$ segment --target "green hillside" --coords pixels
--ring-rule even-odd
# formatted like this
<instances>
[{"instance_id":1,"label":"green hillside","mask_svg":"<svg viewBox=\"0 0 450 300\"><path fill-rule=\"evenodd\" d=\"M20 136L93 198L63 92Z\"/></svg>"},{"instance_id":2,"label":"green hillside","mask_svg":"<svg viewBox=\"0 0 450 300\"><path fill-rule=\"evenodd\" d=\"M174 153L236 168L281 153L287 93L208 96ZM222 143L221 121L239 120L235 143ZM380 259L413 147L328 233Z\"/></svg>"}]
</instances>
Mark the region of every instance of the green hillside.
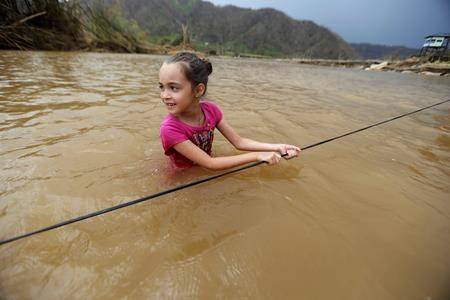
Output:
<instances>
[{"instance_id":1,"label":"green hillside","mask_svg":"<svg viewBox=\"0 0 450 300\"><path fill-rule=\"evenodd\" d=\"M283 13L274 9L263 9L255 10L229 6L220 7L201 0L80 0L66 1L44 0L7 0L0 8L0 49L93 50L128 52L165 53L182 48L190 48L211 54L234 55L250 55L278 57L318 58L339 59L352 59L358 56L355 50L335 33L310 21L294 20Z\"/></svg>"},{"instance_id":2,"label":"green hillside","mask_svg":"<svg viewBox=\"0 0 450 300\"><path fill-rule=\"evenodd\" d=\"M201 50L219 53L233 53L237 54L250 53L273 56L342 59L355 58L357 55L353 48L337 35L329 30L310 21L299 21L291 18L279 11L272 9L263 9L255 10L229 6L220 7L208 2L197 0L170 0L166 1L156 0L110 0L109 3L120 6L125 17L136 20L140 27L147 31L152 41L159 43L169 43L176 44L182 41L182 28L187 29L187 38L193 45Z\"/></svg>"},{"instance_id":3,"label":"green hillside","mask_svg":"<svg viewBox=\"0 0 450 300\"><path fill-rule=\"evenodd\" d=\"M417 54L420 52L420 49L416 49L399 46L393 46L377 45L366 43L362 43L356 44L350 44L357 53L361 57L365 59L404 59Z\"/></svg>"}]
</instances>

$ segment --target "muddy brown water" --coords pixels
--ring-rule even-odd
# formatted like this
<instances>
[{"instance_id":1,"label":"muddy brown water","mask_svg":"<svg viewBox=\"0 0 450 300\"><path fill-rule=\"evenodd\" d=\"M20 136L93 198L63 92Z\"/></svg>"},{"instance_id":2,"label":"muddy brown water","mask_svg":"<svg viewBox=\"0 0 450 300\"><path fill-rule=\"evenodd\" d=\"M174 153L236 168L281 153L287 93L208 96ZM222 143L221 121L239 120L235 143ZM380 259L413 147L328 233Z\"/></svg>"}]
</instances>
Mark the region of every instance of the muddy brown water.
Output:
<instances>
[{"instance_id":1,"label":"muddy brown water","mask_svg":"<svg viewBox=\"0 0 450 300\"><path fill-rule=\"evenodd\" d=\"M283 162L273 167L261 166L111 213L8 244L0 247L0 299L145 299L149 298L204 299L214 298L285 299L449 299L450 284L450 104L440 106L304 152L298 159ZM166 112L159 99L158 70L164 56L111 54L40 52L0 52L0 239L6 238L214 174L198 167L182 172L172 170L162 151L158 135L159 125ZM208 97L220 105L226 118L241 135L263 141L292 143L303 146L450 98L450 78L308 66L279 61L213 58L214 71L210 81ZM238 152L216 131L214 155L230 155Z\"/></svg>"}]
</instances>

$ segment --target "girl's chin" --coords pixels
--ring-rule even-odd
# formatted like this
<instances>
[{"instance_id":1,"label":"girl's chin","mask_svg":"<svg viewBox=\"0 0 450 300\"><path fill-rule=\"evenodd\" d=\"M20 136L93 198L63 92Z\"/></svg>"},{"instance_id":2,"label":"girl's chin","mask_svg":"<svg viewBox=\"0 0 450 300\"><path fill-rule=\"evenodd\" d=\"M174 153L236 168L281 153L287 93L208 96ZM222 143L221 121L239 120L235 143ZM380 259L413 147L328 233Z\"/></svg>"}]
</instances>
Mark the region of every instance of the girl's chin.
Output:
<instances>
[{"instance_id":1,"label":"girl's chin","mask_svg":"<svg viewBox=\"0 0 450 300\"><path fill-rule=\"evenodd\" d=\"M176 106L170 106L166 105L166 109L170 112L176 111Z\"/></svg>"},{"instance_id":2,"label":"girl's chin","mask_svg":"<svg viewBox=\"0 0 450 300\"><path fill-rule=\"evenodd\" d=\"M175 109L173 108L169 108L167 109L168 113L169 113L173 115L177 115L178 113L179 112Z\"/></svg>"}]
</instances>

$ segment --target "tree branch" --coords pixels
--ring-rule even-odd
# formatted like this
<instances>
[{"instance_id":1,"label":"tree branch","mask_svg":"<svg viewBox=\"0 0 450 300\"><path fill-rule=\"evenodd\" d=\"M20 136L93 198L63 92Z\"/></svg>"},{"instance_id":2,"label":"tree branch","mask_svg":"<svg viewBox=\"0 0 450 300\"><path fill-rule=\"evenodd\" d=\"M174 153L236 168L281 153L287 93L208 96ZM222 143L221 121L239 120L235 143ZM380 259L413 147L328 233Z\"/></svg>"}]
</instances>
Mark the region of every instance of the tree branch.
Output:
<instances>
[{"instance_id":1,"label":"tree branch","mask_svg":"<svg viewBox=\"0 0 450 300\"><path fill-rule=\"evenodd\" d=\"M45 14L48 12L44 11L42 12L40 12L29 16L13 23L11 26L12 27L14 27L25 22L29 20Z\"/></svg>"}]
</instances>

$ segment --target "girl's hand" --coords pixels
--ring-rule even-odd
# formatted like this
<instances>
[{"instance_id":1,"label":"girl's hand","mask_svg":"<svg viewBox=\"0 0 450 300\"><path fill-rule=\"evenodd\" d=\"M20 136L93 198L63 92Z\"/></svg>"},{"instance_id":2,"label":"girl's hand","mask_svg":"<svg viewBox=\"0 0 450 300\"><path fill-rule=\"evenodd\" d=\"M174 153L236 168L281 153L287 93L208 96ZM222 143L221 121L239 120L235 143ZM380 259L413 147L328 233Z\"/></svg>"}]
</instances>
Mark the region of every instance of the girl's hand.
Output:
<instances>
[{"instance_id":1,"label":"girl's hand","mask_svg":"<svg viewBox=\"0 0 450 300\"><path fill-rule=\"evenodd\" d=\"M257 157L258 161L263 161L271 165L277 164L280 160L281 159L281 155L279 153L275 152L258 152L258 156Z\"/></svg>"},{"instance_id":2,"label":"girl's hand","mask_svg":"<svg viewBox=\"0 0 450 300\"><path fill-rule=\"evenodd\" d=\"M287 155L283 157L286 159L290 159L294 157L296 157L300 154L301 150L299 147L293 145L283 144L279 144L278 146L278 150L281 155L287 154Z\"/></svg>"}]
</instances>

